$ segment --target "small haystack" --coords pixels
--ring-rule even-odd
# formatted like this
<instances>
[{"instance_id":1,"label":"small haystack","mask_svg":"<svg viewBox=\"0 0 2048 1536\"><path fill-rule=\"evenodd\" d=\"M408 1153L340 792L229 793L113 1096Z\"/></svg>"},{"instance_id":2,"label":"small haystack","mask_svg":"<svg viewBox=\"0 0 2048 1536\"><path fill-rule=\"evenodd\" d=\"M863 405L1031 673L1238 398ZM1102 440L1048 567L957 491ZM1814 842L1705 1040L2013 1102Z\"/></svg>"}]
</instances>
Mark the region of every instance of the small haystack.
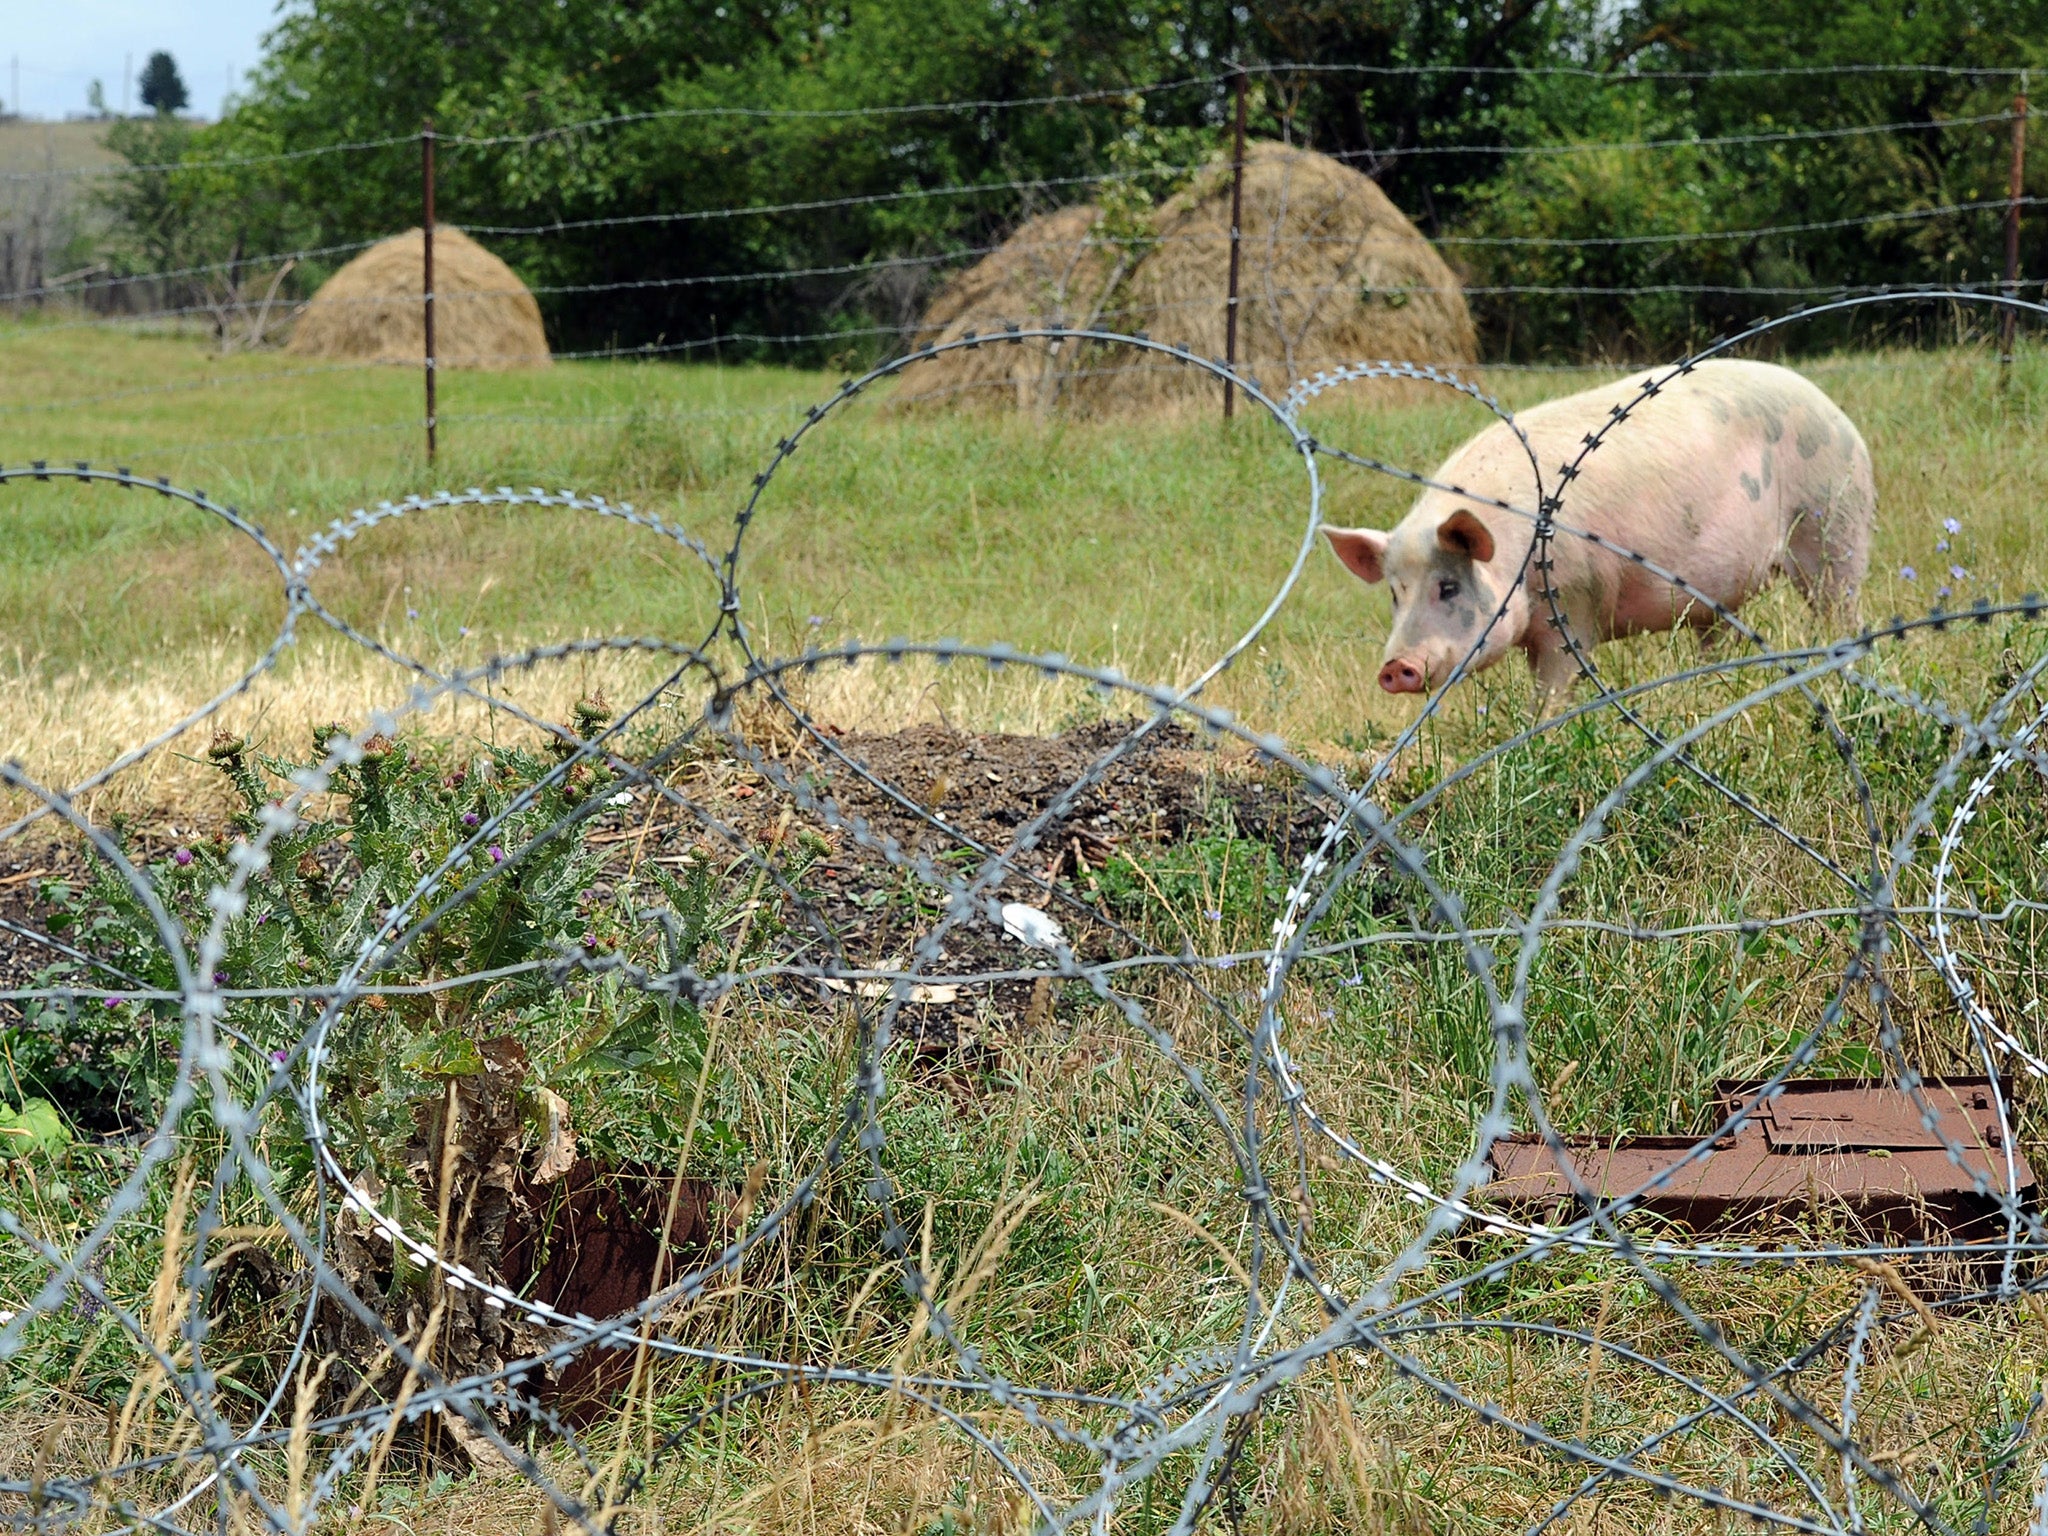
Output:
<instances>
[{"instance_id":1,"label":"small haystack","mask_svg":"<svg viewBox=\"0 0 2048 1536\"><path fill-rule=\"evenodd\" d=\"M424 355L423 233L417 227L370 247L333 274L298 317L287 349L296 354L417 365ZM437 225L434 244L436 367L500 369L548 365L551 359L539 309L531 293L506 264L456 228Z\"/></svg>"},{"instance_id":2,"label":"small haystack","mask_svg":"<svg viewBox=\"0 0 2048 1536\"><path fill-rule=\"evenodd\" d=\"M1457 276L1376 184L1352 168L1321 154L1275 143L1247 145L1240 252L1238 367L1273 391L1320 369L1375 357L1434 363L1471 363L1478 356L1476 335ZM1210 358L1224 356L1232 168L1226 158L1212 163L1153 213L1151 238L1127 268L1120 248L1095 238L1096 211L1082 207L1029 222L1008 245L947 286L929 312L919 343L966 333L999 334L1008 322L1082 321L1180 343ZM961 352L909 372L903 385L910 398L998 399L1045 408L1056 399L1101 411L1215 401L1220 388L1207 373L1119 349L1070 349L1062 356L1030 344ZM1049 229L1066 240L1065 269L1086 277L1055 307L1019 275L1063 269ZM960 383L1013 384L1012 391L953 389ZM1038 250L1010 254L1030 241Z\"/></svg>"},{"instance_id":3,"label":"small haystack","mask_svg":"<svg viewBox=\"0 0 2048 1536\"><path fill-rule=\"evenodd\" d=\"M929 307L914 342L918 346L961 338L967 331L1000 332L1006 324L1086 328L1098 323L1127 267L1120 251L1099 236L1100 209L1079 205L1028 220L998 249L950 281ZM1050 410L1069 383L1076 349L1058 342L1028 341L952 353L907 375L904 387L908 397L935 402L1002 404L1033 410Z\"/></svg>"}]
</instances>

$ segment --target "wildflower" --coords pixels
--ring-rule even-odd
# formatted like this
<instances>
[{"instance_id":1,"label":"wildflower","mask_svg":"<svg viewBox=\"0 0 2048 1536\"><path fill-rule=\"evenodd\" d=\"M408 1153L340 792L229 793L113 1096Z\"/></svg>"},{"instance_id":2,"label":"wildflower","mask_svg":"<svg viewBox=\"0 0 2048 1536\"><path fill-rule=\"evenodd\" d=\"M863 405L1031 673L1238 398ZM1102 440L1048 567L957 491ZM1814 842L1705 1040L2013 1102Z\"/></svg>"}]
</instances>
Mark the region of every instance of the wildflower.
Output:
<instances>
[{"instance_id":1,"label":"wildflower","mask_svg":"<svg viewBox=\"0 0 2048 1536\"><path fill-rule=\"evenodd\" d=\"M275 1049L270 1054L270 1059L277 1064L284 1064L288 1059L288 1052L282 1049Z\"/></svg>"},{"instance_id":2,"label":"wildflower","mask_svg":"<svg viewBox=\"0 0 2048 1536\"><path fill-rule=\"evenodd\" d=\"M104 1007L109 1010L121 1007L122 999L114 996L106 996L103 1001Z\"/></svg>"},{"instance_id":3,"label":"wildflower","mask_svg":"<svg viewBox=\"0 0 2048 1536\"><path fill-rule=\"evenodd\" d=\"M190 849L180 846L173 850L173 862L180 868L189 866L193 861L194 855Z\"/></svg>"},{"instance_id":4,"label":"wildflower","mask_svg":"<svg viewBox=\"0 0 2048 1536\"><path fill-rule=\"evenodd\" d=\"M1945 532L1950 535L1959 534L1961 526L1959 520L1951 517L1944 519L1942 526Z\"/></svg>"},{"instance_id":5,"label":"wildflower","mask_svg":"<svg viewBox=\"0 0 2048 1536\"><path fill-rule=\"evenodd\" d=\"M458 632L461 637L468 637L471 633L469 626L460 626Z\"/></svg>"},{"instance_id":6,"label":"wildflower","mask_svg":"<svg viewBox=\"0 0 2048 1536\"><path fill-rule=\"evenodd\" d=\"M1952 565L1949 569L1949 573L1952 579L1959 581L1967 579L1968 573L1965 568L1958 565Z\"/></svg>"},{"instance_id":7,"label":"wildflower","mask_svg":"<svg viewBox=\"0 0 2048 1536\"><path fill-rule=\"evenodd\" d=\"M1218 969L1229 969L1233 968L1237 962L1235 958L1231 957L1219 957L1215 963Z\"/></svg>"},{"instance_id":8,"label":"wildflower","mask_svg":"<svg viewBox=\"0 0 2048 1536\"><path fill-rule=\"evenodd\" d=\"M417 621L419 616L417 608L408 607L406 614L408 621Z\"/></svg>"},{"instance_id":9,"label":"wildflower","mask_svg":"<svg viewBox=\"0 0 2048 1536\"><path fill-rule=\"evenodd\" d=\"M476 812L465 812L461 818L462 824L466 827L473 827L479 824L479 818Z\"/></svg>"},{"instance_id":10,"label":"wildflower","mask_svg":"<svg viewBox=\"0 0 2048 1536\"><path fill-rule=\"evenodd\" d=\"M1937 552L1948 552L1950 548L1949 540L1945 539L1937 540L1936 547Z\"/></svg>"},{"instance_id":11,"label":"wildflower","mask_svg":"<svg viewBox=\"0 0 2048 1536\"><path fill-rule=\"evenodd\" d=\"M213 983L217 986L226 986L229 982L229 976L226 971L222 970L213 972Z\"/></svg>"},{"instance_id":12,"label":"wildflower","mask_svg":"<svg viewBox=\"0 0 2048 1536\"><path fill-rule=\"evenodd\" d=\"M581 946L587 950L595 950L598 945L598 939L594 933L585 933L581 939Z\"/></svg>"},{"instance_id":13,"label":"wildflower","mask_svg":"<svg viewBox=\"0 0 2048 1536\"><path fill-rule=\"evenodd\" d=\"M1937 589L1936 595L1937 599L1944 599L1951 595L1952 589L1949 585L1943 585Z\"/></svg>"},{"instance_id":14,"label":"wildflower","mask_svg":"<svg viewBox=\"0 0 2048 1536\"><path fill-rule=\"evenodd\" d=\"M824 622L824 618L820 615L812 614L807 618L807 626L814 628L821 627Z\"/></svg>"},{"instance_id":15,"label":"wildflower","mask_svg":"<svg viewBox=\"0 0 2048 1536\"><path fill-rule=\"evenodd\" d=\"M501 846L493 844L488 850L492 863L495 864L503 862L505 854Z\"/></svg>"},{"instance_id":16,"label":"wildflower","mask_svg":"<svg viewBox=\"0 0 2048 1536\"><path fill-rule=\"evenodd\" d=\"M1916 579L1917 574L1914 568L1910 565L1905 565L1900 568L1899 575L1905 580L1910 582Z\"/></svg>"},{"instance_id":17,"label":"wildflower","mask_svg":"<svg viewBox=\"0 0 2048 1536\"><path fill-rule=\"evenodd\" d=\"M1220 910L1210 909L1205 914L1208 920L1215 922L1220 921L1222 917Z\"/></svg>"}]
</instances>

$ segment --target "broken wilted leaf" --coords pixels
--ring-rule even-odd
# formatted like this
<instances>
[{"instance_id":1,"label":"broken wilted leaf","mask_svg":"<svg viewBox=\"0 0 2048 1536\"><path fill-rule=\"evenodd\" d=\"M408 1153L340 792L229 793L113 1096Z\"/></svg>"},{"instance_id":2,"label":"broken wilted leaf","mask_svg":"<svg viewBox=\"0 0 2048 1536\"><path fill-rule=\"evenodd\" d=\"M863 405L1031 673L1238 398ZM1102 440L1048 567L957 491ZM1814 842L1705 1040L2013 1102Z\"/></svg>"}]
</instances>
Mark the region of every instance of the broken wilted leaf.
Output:
<instances>
[{"instance_id":1,"label":"broken wilted leaf","mask_svg":"<svg viewBox=\"0 0 2048 1536\"><path fill-rule=\"evenodd\" d=\"M826 978L825 987L838 992L853 993L866 999L886 999L892 995L895 983L878 980L864 980L854 984L837 978ZM916 1003L941 1004L954 1002L959 996L959 986L955 984L917 984L910 988L909 1001Z\"/></svg>"},{"instance_id":2,"label":"broken wilted leaf","mask_svg":"<svg viewBox=\"0 0 2048 1536\"><path fill-rule=\"evenodd\" d=\"M577 1153L577 1138L571 1126L568 1103L562 1097L546 1087L537 1086L534 1091L545 1114L543 1139L531 1178L533 1185L545 1186L562 1178L574 1164Z\"/></svg>"}]
</instances>

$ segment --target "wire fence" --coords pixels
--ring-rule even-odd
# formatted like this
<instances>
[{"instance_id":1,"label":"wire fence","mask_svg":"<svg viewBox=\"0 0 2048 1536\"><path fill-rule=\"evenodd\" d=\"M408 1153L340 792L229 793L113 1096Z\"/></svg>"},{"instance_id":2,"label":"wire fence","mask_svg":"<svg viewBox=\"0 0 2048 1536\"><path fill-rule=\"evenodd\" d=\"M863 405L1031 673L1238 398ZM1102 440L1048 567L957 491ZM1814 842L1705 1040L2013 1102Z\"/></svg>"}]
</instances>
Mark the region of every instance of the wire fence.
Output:
<instances>
[{"instance_id":1,"label":"wire fence","mask_svg":"<svg viewBox=\"0 0 2048 1536\"><path fill-rule=\"evenodd\" d=\"M1636 380L1565 455L1458 374L1416 363L1356 363L1273 392L1235 376L1302 474L1300 547L1257 619L1187 684L1167 687L1061 657L920 636L771 654L742 618L742 551L793 457L867 393L957 353L1029 342L1087 344L1223 383L1224 364L1148 337L1056 327L928 346L852 377L773 447L723 548L632 507L566 491L471 488L358 510L289 553L244 512L145 474L78 462L0 466L16 497L58 481L170 497L237 530L276 570L284 618L263 656L203 705L69 787L0 768L22 811L0 849L60 829L139 925L130 950L18 911L4 933L60 979L13 983L0 999L71 1029L95 1009L152 1018L175 1044L163 1095L98 1207L63 1224L11 1196L0 1221L33 1283L10 1301L0 1354L59 1376L112 1336L140 1382L83 1455L54 1435L0 1490L35 1529L303 1529L362 1520L394 1455L515 1474L547 1504L543 1527L610 1531L647 1518L672 1467L703 1484L706 1452L786 1403L838 1420L910 1415L960 1438L1025 1529L1193 1528L1207 1516L1240 1522L1276 1431L1323 1371L1361 1371L1413 1415L1434 1404L1461 1435L1436 1453L1455 1466L1504 1446L1566 1476L1517 1523L1537 1532L1646 1495L1786 1529L1844 1534L1909 1520L1941 1532L1998 1521L2028 1503L2038 1389L2006 1420L1922 1425L1931 1453L1902 1458L1890 1419L1905 1358L1959 1318L2019 1330L2042 1292L2044 1234L2016 1149L2035 1144L2014 1079L2048 1075L2037 964L2030 951L2041 891L1982 901L1985 867L2040 871L2005 843L2047 773L2040 596L2001 597L1788 648L1739 615L1727 582L1603 533L1601 469L1714 377L1721 355L1848 308L1937 302L2048 315L2043 305L1959 289L1847 298L1783 316ZM1200 1320L1090 1378L1028 1373L1017 1314L982 1305L1040 1195L980 1196L988 1231L955 1263L935 1251L908 1099L933 1002L1009 988L1041 1019L1064 1005L1171 1083L1171 1113L1119 1133L1220 1176L1230 1217L1193 1226L1210 1291ZM662 1091L669 1117L686 1119L649 1288L594 1315L538 1292L473 1231L540 1191L512 1166L523 1132L492 1118L492 1074L524 1071L513 1053L423 1067L438 1128L409 1163L370 1167L363 1045L388 1056L398 1007L424 999L478 1039L520 1007L584 1012L624 997L705 1025L700 1059ZM1329 475L1362 470L1528 530L1412 724L1350 777L1203 702L1212 683L1270 633L1321 540ZM1771 1065L1640 1181L1603 1182L1564 1140L1576 1090L1539 1070L1538 1044L1568 981L1545 960L1575 934L1657 952L1706 935L1753 942L1803 935L1834 980ZM322 601L325 571L356 540L446 509L497 505L597 517L668 543L717 598L711 634L570 641L443 672L356 626ZM1770 1116L1787 1091L1864 1027L1927 1139L1985 1214L1965 1237L1933 1222L1912 1237L1822 1219L1770 1244L1648 1217ZM1245 947L1136 925L1093 878L1118 857L1083 809L1187 728L1238 749L1310 816L1264 942ZM915 661L1033 675L1105 697L1114 726L995 838L968 830L955 801L874 761L805 707L807 677ZM325 731L316 762L257 785L202 886L184 849L144 858L88 815L89 796L210 724L309 630L325 628L391 666L396 704L355 727ZM295 974L251 968L252 933L285 938L338 876L305 839L343 792L358 805L352 857L367 867L406 735L455 701L544 742L529 780L435 780L452 833L396 851L402 882L369 893L347 946ZM1394 1151L1329 1080L1324 997L1379 988L1418 1027L1448 1003L1404 1000L1394 961L1449 953L1472 1002L1458 1118L1438 1155ZM1838 898L1687 923L1646 922L1574 903L1593 861L1650 834L1636 810L1681 781ZM713 872L741 898L710 948L677 881L603 937L553 939L514 959L463 938L591 838L642 848L657 821L688 829L675 866ZM1434 818L1502 764L1611 724L1630 761L1583 792L1505 902L1468 897ZM1452 392L1495 413L1513 468L1460 486L1316 439L1301 414L1326 392L1385 378ZM811 1141L759 1162L685 1245L679 1194L714 1077L756 1080L789 1099L788 1030L844 1041ZM1587 565L1644 579L1731 633L1728 648L1679 673L1621 686L1593 661L1603 629L1566 578ZM1404 767L1465 676L1515 644L1530 644L1578 700L1414 786ZM785 1265L792 1315L850 1273L901 1291L895 1324L786 1342L789 1327L727 1330L744 1278ZM1815 784L1775 804L1717 748L1795 705L1835 766L1833 837L1803 814ZM2015 660L1978 706L1918 694L1891 679L1883 658L1958 625L1998 626ZM1853 1278L1836 1304L1747 1335L1717 1316L1715 1272L1795 1273L1826 1265ZM650 663L659 684L567 727L521 707L510 684L609 654ZM1642 1290L1649 1321L1599 1322L1533 1320L1522 1302L1596 1263ZM228 1252L263 1248L284 1363L242 1382ZM1956 1051L1981 1064L1990 1134L1964 1140L1923 1050L1945 1016ZM820 860L913 892L909 926L880 936L818 887ZM1497 1199L1496 1162L1517 1133L1555 1160L1558 1198L1540 1220ZM1584 1372L1584 1407L1562 1418L1517 1406L1516 1348ZM1941 743L1921 781L1881 788L1872 710L1890 733L1925 725ZM550 1387L590 1362L633 1362L602 1421L566 1416ZM162 1243L154 1282L107 1278L141 1231ZM744 799L681 770L708 761L750 771ZM1315 1213L1350 1202L1375 1233L1363 1248ZM1052 1351L1086 1350L1103 1316L1082 1311ZM655 1423L655 1374L695 1383ZM250 774L246 743L215 740L223 772ZM1474 1365L1479 1342L1505 1349L1507 1381ZM1594 1434L1596 1398L1632 1409ZM1734 452L1708 473L1750 473Z\"/></svg>"}]
</instances>

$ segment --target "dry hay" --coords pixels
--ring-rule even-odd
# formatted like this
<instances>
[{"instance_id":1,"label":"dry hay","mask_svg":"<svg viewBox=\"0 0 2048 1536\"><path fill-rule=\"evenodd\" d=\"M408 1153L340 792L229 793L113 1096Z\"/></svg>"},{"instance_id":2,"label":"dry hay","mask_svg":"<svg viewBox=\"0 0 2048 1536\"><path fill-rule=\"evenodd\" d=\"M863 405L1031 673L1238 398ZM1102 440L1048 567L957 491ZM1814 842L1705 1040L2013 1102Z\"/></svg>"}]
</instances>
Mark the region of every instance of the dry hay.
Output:
<instances>
[{"instance_id":1,"label":"dry hay","mask_svg":"<svg viewBox=\"0 0 2048 1536\"><path fill-rule=\"evenodd\" d=\"M302 355L418 365L424 356L423 233L415 228L371 246L342 267L321 288L297 319L288 350ZM551 360L539 308L524 284L505 263L455 227L437 226L435 233L436 366L498 369L547 365Z\"/></svg>"},{"instance_id":2,"label":"dry hay","mask_svg":"<svg viewBox=\"0 0 2048 1536\"><path fill-rule=\"evenodd\" d=\"M1375 357L1434 363L1470 363L1478 357L1476 335L1457 275L1373 181L1329 156L1273 142L1247 145L1240 247L1238 368L1274 390L1316 370ZM1097 210L1083 207L1031 220L1005 246L947 286L926 317L919 344L976 332L999 335L1008 323L1094 323L1185 344L1205 357L1225 356L1231 188L1231 163L1219 158L1155 211L1139 259L1127 266L1120 247L1099 237ZM1041 343L953 353L908 375L905 387L911 398L1012 403L1039 408L1066 402L1101 411L1214 402L1221 388L1210 375L1159 359L1089 347L1054 355Z\"/></svg>"},{"instance_id":3,"label":"dry hay","mask_svg":"<svg viewBox=\"0 0 2048 1536\"><path fill-rule=\"evenodd\" d=\"M919 346L962 338L968 331L1000 332L1006 324L1084 328L1096 325L1128 267L1122 251L1099 234L1100 209L1079 204L1028 220L998 249L948 283L928 309L915 341ZM1075 350L1071 343L1031 341L950 353L912 373L905 387L918 398L1004 404L1039 411L1051 408L1072 383Z\"/></svg>"}]
</instances>

